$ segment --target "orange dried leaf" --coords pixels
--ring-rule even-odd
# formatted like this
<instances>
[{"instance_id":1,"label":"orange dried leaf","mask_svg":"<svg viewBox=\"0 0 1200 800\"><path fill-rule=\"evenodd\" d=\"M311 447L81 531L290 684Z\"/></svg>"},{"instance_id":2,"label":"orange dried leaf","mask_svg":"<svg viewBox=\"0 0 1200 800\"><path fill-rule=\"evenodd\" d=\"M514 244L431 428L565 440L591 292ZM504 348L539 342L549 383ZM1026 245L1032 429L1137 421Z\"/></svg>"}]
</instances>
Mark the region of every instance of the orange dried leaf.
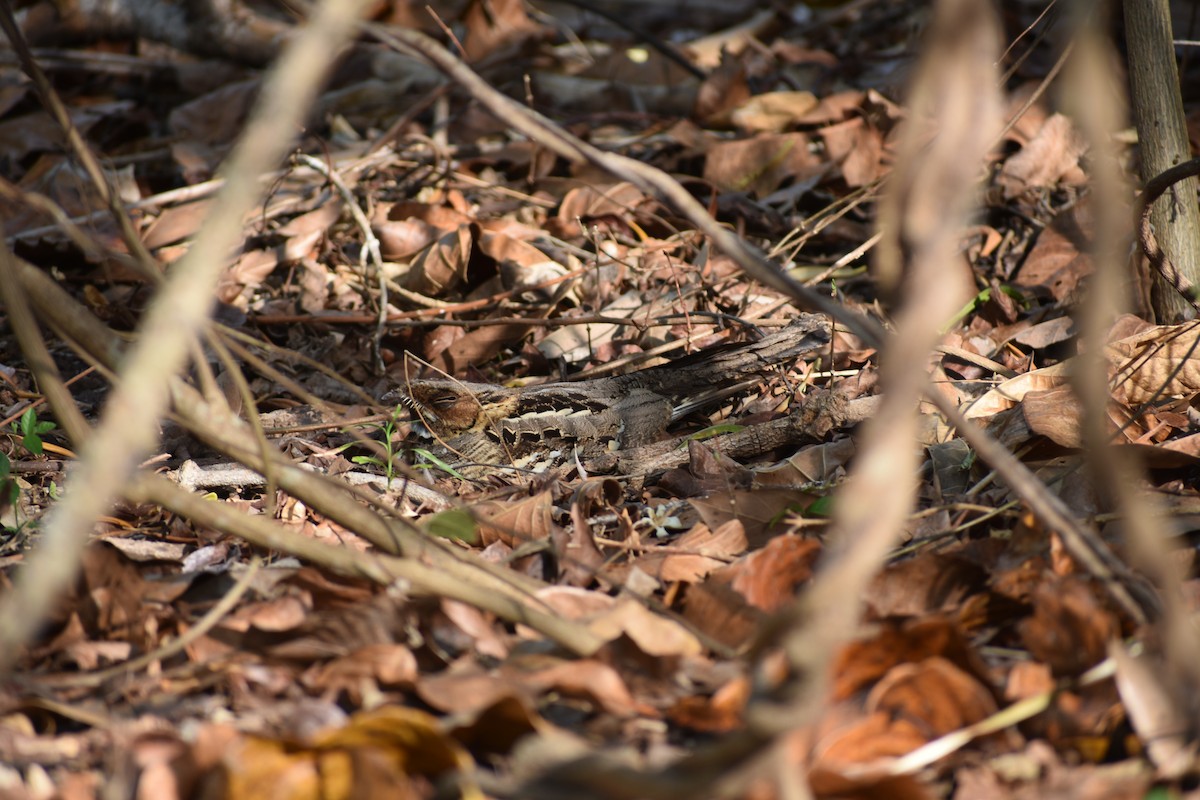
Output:
<instances>
[{"instance_id":1,"label":"orange dried leaf","mask_svg":"<svg viewBox=\"0 0 1200 800\"><path fill-rule=\"evenodd\" d=\"M479 504L474 510L479 523L479 536L484 547L495 541L502 541L508 546L515 549L529 542L549 538L553 527L551 514L553 509L552 499L549 490L514 502L503 503L492 501Z\"/></svg>"},{"instance_id":2,"label":"orange dried leaf","mask_svg":"<svg viewBox=\"0 0 1200 800\"><path fill-rule=\"evenodd\" d=\"M732 579L731 586L743 596L748 604L767 612L776 611L791 601L800 586L811 578L814 564L822 549L819 541L792 535L775 537L764 547L744 557L728 569Z\"/></svg>"}]
</instances>

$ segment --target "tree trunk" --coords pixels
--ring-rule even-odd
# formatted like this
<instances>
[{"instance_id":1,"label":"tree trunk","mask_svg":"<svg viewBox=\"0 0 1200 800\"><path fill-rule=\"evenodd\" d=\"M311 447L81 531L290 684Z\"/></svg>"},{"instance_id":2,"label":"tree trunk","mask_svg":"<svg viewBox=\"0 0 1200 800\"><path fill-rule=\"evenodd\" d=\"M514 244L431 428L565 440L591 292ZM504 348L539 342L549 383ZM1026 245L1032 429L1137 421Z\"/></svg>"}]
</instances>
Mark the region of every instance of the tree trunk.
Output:
<instances>
[{"instance_id":1,"label":"tree trunk","mask_svg":"<svg viewBox=\"0 0 1200 800\"><path fill-rule=\"evenodd\" d=\"M1132 100L1141 153L1143 182L1190 158L1190 154L1175 58L1168 0L1123 0ZM1190 178L1174 185L1152 208L1151 221L1160 246L1182 276L1195 285L1200 285L1200 208L1197 201L1197 178ZM1159 323L1171 323L1194 317L1194 310L1161 275L1154 275L1153 308Z\"/></svg>"}]
</instances>

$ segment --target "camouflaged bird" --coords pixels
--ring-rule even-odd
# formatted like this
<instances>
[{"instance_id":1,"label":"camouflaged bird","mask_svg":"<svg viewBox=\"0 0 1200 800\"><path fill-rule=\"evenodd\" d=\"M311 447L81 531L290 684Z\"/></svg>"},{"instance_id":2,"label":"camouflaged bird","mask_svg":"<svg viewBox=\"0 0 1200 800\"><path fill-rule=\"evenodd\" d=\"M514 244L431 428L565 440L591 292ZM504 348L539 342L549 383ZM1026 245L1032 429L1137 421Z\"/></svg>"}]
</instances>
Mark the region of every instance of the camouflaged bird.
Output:
<instances>
[{"instance_id":1,"label":"camouflaged bird","mask_svg":"<svg viewBox=\"0 0 1200 800\"><path fill-rule=\"evenodd\" d=\"M752 343L718 346L663 365L618 376L517 388L452 380L412 380L384 397L385 401L397 400L412 409L416 418L439 443L431 451L466 476L481 476L501 466L537 472L578 460L585 461L608 452L646 445L663 438L669 423L738 391L742 382L780 364L812 354L828 346L831 334L828 322L818 315L804 314L785 327Z\"/></svg>"}]
</instances>

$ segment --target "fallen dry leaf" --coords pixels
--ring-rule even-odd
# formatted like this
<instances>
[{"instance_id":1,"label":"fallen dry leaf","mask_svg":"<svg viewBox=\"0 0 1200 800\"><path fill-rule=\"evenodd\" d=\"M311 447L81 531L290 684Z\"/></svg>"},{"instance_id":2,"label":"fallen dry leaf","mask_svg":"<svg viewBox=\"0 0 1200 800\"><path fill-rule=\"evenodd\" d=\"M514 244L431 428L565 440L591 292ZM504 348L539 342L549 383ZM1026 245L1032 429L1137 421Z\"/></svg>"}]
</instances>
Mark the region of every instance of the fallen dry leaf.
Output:
<instances>
[{"instance_id":1,"label":"fallen dry leaf","mask_svg":"<svg viewBox=\"0 0 1200 800\"><path fill-rule=\"evenodd\" d=\"M1084 175L1078 161L1087 149L1082 137L1074 128L1070 118L1060 113L1056 113L1047 118L1033 138L1024 144L1021 150L1006 161L1000 172L999 181L1007 198L1013 198L1020 194L1057 185L1076 185L1084 182Z\"/></svg>"}]
</instances>

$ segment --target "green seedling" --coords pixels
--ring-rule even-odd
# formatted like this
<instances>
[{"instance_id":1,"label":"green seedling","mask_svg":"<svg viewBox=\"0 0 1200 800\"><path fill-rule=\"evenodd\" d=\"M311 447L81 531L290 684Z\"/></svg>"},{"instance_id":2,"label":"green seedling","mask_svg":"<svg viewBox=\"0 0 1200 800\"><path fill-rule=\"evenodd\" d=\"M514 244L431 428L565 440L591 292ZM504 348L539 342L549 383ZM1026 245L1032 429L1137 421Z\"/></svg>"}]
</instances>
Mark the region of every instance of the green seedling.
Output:
<instances>
[{"instance_id":1,"label":"green seedling","mask_svg":"<svg viewBox=\"0 0 1200 800\"><path fill-rule=\"evenodd\" d=\"M13 438L17 440L24 451L33 456L40 456L44 454L44 436L57 428L54 422L38 420L35 409L31 405L11 426ZM18 535L33 521L29 520L20 521L20 487L12 475L12 465L8 456L0 451L0 509L12 506L15 525L6 525L3 529L7 535Z\"/></svg>"},{"instance_id":2,"label":"green seedling","mask_svg":"<svg viewBox=\"0 0 1200 800\"><path fill-rule=\"evenodd\" d=\"M35 410L31 405L18 420L12 423L13 430L19 435L22 448L32 455L39 456L43 454L44 450L42 437L57 428L53 422L38 420Z\"/></svg>"},{"instance_id":3,"label":"green seedling","mask_svg":"<svg viewBox=\"0 0 1200 800\"><path fill-rule=\"evenodd\" d=\"M396 472L395 461L396 453L393 440L396 429L396 419L394 415L382 424L373 424L369 427L382 434L382 444L385 458L375 455L361 455L352 457L351 461L356 464L363 465L371 465L383 469L386 476L389 489Z\"/></svg>"},{"instance_id":4,"label":"green seedling","mask_svg":"<svg viewBox=\"0 0 1200 800\"><path fill-rule=\"evenodd\" d=\"M968 316L989 301L991 297L992 288L988 287L983 289L973 298L941 328L939 332L944 333L952 329ZM1001 292L1016 300L1023 307L1028 307L1028 300L1015 288L1003 283L999 288Z\"/></svg>"}]
</instances>

